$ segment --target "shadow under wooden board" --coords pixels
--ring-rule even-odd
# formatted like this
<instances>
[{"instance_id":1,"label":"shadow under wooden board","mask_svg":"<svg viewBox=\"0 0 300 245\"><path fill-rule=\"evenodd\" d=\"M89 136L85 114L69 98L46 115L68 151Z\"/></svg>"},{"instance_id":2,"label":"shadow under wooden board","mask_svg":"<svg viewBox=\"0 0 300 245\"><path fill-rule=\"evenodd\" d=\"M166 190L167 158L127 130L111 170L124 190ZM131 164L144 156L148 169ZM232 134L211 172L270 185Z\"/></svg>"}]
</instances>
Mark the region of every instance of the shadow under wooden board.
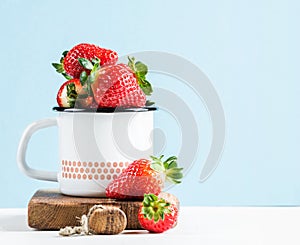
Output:
<instances>
[{"instance_id":1,"label":"shadow under wooden board","mask_svg":"<svg viewBox=\"0 0 300 245\"><path fill-rule=\"evenodd\" d=\"M91 207L97 204L119 207L126 214L127 220L127 224L126 229L133 230L137 230L142 229L138 220L138 211L142 201L131 200L133 201L123 201L109 198L79 197L75 197L63 195L57 190L37 190L28 203L28 225L32 228L40 230L58 230L67 226L78 226L81 216L88 213ZM161 193L161 196L167 200L174 203L179 207L179 203L177 198L171 194L167 193Z\"/></svg>"}]
</instances>

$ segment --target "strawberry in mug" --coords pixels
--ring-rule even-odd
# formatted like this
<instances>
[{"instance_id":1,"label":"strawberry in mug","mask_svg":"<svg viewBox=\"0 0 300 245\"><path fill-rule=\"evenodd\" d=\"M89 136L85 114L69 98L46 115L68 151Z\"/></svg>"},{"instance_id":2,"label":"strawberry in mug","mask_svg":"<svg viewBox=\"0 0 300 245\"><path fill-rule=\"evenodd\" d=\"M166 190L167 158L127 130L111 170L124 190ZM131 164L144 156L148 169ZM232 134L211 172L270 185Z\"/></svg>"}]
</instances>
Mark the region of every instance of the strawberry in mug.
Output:
<instances>
[{"instance_id":1,"label":"strawberry in mug","mask_svg":"<svg viewBox=\"0 0 300 245\"><path fill-rule=\"evenodd\" d=\"M146 76L148 69L146 65L141 62L135 62L136 59L128 57L128 64L116 64L118 57L117 53L111 50L102 48L93 44L82 43L75 46L69 51L65 51L59 63L52 64L58 72L68 79L60 88L57 95L57 102L60 107L93 108L139 107L142 107L154 104L146 100L146 96L153 92L151 84L146 80Z\"/></svg>"}]
</instances>

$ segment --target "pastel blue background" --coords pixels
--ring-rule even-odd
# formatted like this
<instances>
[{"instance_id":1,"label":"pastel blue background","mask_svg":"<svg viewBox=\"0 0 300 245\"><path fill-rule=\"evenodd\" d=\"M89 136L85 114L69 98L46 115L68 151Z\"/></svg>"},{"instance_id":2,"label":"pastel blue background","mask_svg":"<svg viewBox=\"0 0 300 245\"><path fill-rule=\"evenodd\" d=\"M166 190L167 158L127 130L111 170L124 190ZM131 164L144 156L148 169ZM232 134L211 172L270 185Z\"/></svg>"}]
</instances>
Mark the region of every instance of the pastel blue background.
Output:
<instances>
[{"instance_id":1,"label":"pastel blue background","mask_svg":"<svg viewBox=\"0 0 300 245\"><path fill-rule=\"evenodd\" d=\"M300 77L299 73L300 41L299 29L300 17L300 1L253 0L249 1L234 0L188 1L86 1L41 1L1 0L0 5L1 92L0 151L1 160L0 183L1 198L0 207L25 207L33 193L40 188L57 187L56 183L45 182L31 179L25 176L18 170L16 162L16 153L18 142L25 127L31 122L38 119L55 116L51 109L55 104L55 97L63 78L56 73L50 64L58 60L61 52L81 42L88 42L114 49L122 56L132 52L150 50L170 52L182 56L197 65L212 81L223 103L227 124L227 136L225 149L220 164L212 176L205 183L199 183L198 178L209 148L210 132L209 118L201 101L179 82L167 83L170 78L162 78L154 73L151 78L154 86L166 88L179 94L195 111L198 119L200 136L200 148L197 160L181 185L170 190L179 197L183 205L300 205L300 109ZM56 170L58 166L57 161L57 129L43 130L35 135L28 150L28 162L35 167ZM166 131L166 136L172 139L180 136L178 126L169 115L158 115L160 127ZM181 145L175 140L170 140L165 153L171 153Z\"/></svg>"}]
</instances>

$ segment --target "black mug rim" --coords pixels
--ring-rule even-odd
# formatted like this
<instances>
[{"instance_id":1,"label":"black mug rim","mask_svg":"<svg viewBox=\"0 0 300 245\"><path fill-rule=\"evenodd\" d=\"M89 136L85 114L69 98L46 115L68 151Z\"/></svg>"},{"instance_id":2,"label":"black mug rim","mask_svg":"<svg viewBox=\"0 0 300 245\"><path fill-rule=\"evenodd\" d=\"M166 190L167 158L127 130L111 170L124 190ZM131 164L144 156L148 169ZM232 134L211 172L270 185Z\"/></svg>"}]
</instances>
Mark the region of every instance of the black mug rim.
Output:
<instances>
[{"instance_id":1,"label":"black mug rim","mask_svg":"<svg viewBox=\"0 0 300 245\"><path fill-rule=\"evenodd\" d=\"M155 111L159 109L156 107L107 107L91 108L79 108L61 107L53 107L52 109L53 111L62 112L67 112L71 113L80 112L85 112L104 113L110 113L129 112L140 112Z\"/></svg>"}]
</instances>

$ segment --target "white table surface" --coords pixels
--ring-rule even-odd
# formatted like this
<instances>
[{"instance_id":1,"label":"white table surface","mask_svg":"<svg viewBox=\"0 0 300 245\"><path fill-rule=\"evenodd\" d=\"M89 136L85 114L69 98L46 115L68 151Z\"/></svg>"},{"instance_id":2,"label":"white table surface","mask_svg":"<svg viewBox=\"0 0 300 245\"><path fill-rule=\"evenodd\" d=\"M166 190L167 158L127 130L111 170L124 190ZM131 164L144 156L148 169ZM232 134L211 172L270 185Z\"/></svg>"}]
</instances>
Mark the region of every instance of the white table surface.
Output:
<instances>
[{"instance_id":1,"label":"white table surface","mask_svg":"<svg viewBox=\"0 0 300 245\"><path fill-rule=\"evenodd\" d=\"M0 209L0 244L28 244L32 245L36 244L40 245L79 244L83 245L96 244L107 244L111 245L118 244L166 244L171 245L170 242L175 244L184 243L188 245L193 244L224 245L229 244L231 245L238 244L242 245L279 244L283 245L300 244L300 207L181 207L178 225L173 229L161 234L151 234L145 231L133 231L127 230L118 235L98 235L84 236L62 237L58 235L58 231L39 231L32 229L27 226L27 209Z\"/></svg>"}]
</instances>

